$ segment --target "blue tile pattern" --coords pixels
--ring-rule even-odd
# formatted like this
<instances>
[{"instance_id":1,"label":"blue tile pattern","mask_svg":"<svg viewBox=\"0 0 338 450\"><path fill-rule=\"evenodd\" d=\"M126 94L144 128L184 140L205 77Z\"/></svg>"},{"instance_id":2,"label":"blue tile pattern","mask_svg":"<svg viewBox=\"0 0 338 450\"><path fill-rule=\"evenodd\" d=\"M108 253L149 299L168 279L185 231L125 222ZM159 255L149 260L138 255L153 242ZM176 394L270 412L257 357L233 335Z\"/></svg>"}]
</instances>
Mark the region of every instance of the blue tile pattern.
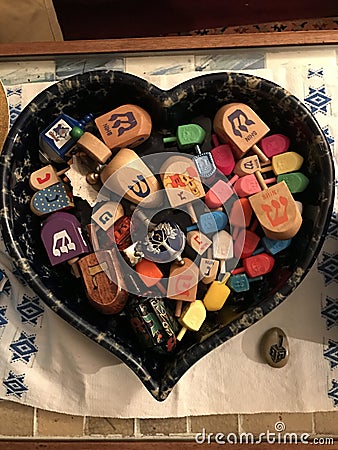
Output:
<instances>
[{"instance_id":1,"label":"blue tile pattern","mask_svg":"<svg viewBox=\"0 0 338 450\"><path fill-rule=\"evenodd\" d=\"M323 355L324 353L324 358L328 359L331 369L333 369L338 366L338 342L329 339L328 344L324 350Z\"/></svg>"}]
</instances>

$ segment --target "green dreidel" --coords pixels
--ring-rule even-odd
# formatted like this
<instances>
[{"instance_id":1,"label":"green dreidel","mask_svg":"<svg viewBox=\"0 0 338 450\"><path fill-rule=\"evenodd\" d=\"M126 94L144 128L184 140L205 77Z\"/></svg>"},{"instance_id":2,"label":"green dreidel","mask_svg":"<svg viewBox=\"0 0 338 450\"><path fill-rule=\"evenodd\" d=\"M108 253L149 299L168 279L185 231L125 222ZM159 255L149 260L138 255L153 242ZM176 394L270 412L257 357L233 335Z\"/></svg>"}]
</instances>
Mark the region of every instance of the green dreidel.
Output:
<instances>
[{"instance_id":1,"label":"green dreidel","mask_svg":"<svg viewBox=\"0 0 338 450\"><path fill-rule=\"evenodd\" d=\"M303 192L307 187L309 183L309 180L303 173L299 172L293 172L291 173L281 174L277 176L277 183L284 181L292 194Z\"/></svg>"},{"instance_id":2,"label":"green dreidel","mask_svg":"<svg viewBox=\"0 0 338 450\"><path fill-rule=\"evenodd\" d=\"M173 143L177 143L180 150L187 150L193 147L198 155L193 158L199 175L204 178L208 178L214 174L216 170L216 167L212 156L210 152L206 152L202 153L199 146L202 144L205 138L206 134L205 130L199 124L189 124L185 125L182 125L177 128L176 136L163 138L164 144Z\"/></svg>"}]
</instances>

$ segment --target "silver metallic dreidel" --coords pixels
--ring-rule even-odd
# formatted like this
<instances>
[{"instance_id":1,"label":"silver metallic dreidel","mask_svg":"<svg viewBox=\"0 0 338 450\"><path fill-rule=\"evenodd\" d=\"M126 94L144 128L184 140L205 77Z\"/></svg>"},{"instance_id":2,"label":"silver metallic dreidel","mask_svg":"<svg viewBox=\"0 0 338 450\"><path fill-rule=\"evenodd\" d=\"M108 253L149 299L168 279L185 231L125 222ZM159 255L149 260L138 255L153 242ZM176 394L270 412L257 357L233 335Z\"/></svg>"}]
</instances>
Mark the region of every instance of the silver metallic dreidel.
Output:
<instances>
[{"instance_id":1,"label":"silver metallic dreidel","mask_svg":"<svg viewBox=\"0 0 338 450\"><path fill-rule=\"evenodd\" d=\"M289 358L289 345L287 337L283 330L277 327L275 327L266 331L262 338L261 343L261 354L263 358L271 367L278 368L284 367L286 365Z\"/></svg>"},{"instance_id":2,"label":"silver metallic dreidel","mask_svg":"<svg viewBox=\"0 0 338 450\"><path fill-rule=\"evenodd\" d=\"M187 150L191 148L194 148L197 154L193 159L200 177L205 178L211 177L216 172L216 167L212 156L210 152L201 152L200 146L204 141L206 134L205 130L199 124L188 124L186 125L182 125L177 128L176 136L163 138L164 145L172 142L177 143L180 150Z\"/></svg>"}]
</instances>

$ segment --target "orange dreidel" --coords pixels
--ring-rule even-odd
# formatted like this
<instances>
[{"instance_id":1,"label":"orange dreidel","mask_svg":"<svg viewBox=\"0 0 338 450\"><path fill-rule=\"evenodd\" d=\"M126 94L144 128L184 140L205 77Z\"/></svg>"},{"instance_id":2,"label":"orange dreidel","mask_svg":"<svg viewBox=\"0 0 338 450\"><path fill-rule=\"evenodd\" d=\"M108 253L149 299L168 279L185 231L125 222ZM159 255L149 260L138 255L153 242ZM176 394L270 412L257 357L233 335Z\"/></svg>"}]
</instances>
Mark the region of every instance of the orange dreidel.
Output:
<instances>
[{"instance_id":1,"label":"orange dreidel","mask_svg":"<svg viewBox=\"0 0 338 450\"><path fill-rule=\"evenodd\" d=\"M166 295L166 290L160 281L163 277L163 273L155 263L144 258L135 265L135 269L139 276L143 282L147 287L151 287L156 286L165 297Z\"/></svg>"},{"instance_id":2,"label":"orange dreidel","mask_svg":"<svg viewBox=\"0 0 338 450\"><path fill-rule=\"evenodd\" d=\"M133 150L123 147L103 169L100 174L101 180L105 187L135 204L140 204L144 207L149 208L157 207L162 203L163 197L160 184L152 172L139 156Z\"/></svg>"},{"instance_id":3,"label":"orange dreidel","mask_svg":"<svg viewBox=\"0 0 338 450\"><path fill-rule=\"evenodd\" d=\"M129 147L133 148L142 143L149 138L152 128L152 122L149 113L139 106L130 104L125 104L103 115L96 118L95 122L103 140L109 149L114 150L125 147Z\"/></svg>"},{"instance_id":4,"label":"orange dreidel","mask_svg":"<svg viewBox=\"0 0 338 450\"><path fill-rule=\"evenodd\" d=\"M206 308L201 300L196 300L188 305L187 305L179 319L180 324L182 325L182 329L176 337L178 341L181 341L184 335L187 330L198 331L206 318Z\"/></svg>"},{"instance_id":5,"label":"orange dreidel","mask_svg":"<svg viewBox=\"0 0 338 450\"><path fill-rule=\"evenodd\" d=\"M99 139L94 135L92 133L83 131L80 127L74 127L70 133L70 135L76 142L76 149L84 152L91 158L100 164L105 164L112 155L111 150ZM74 152L73 148L71 151Z\"/></svg>"},{"instance_id":6,"label":"orange dreidel","mask_svg":"<svg viewBox=\"0 0 338 450\"><path fill-rule=\"evenodd\" d=\"M268 158L272 158L274 156L285 152L289 149L290 143L290 139L286 136L282 134L273 134L263 138L260 142L260 148Z\"/></svg>"},{"instance_id":7,"label":"orange dreidel","mask_svg":"<svg viewBox=\"0 0 338 450\"><path fill-rule=\"evenodd\" d=\"M256 153L262 162L268 162L269 160L262 151L256 144L270 131L268 127L250 107L242 103L232 103L225 105L218 110L214 118L213 125L215 133L225 142L229 142L232 144L235 155L239 160L247 151L251 150Z\"/></svg>"},{"instance_id":8,"label":"orange dreidel","mask_svg":"<svg viewBox=\"0 0 338 450\"><path fill-rule=\"evenodd\" d=\"M224 230L220 230L212 236L213 244L213 259L216 259L220 261L220 275L224 275L226 272L226 264L227 260L233 258L233 243L232 236L228 232Z\"/></svg>"},{"instance_id":9,"label":"orange dreidel","mask_svg":"<svg viewBox=\"0 0 338 450\"><path fill-rule=\"evenodd\" d=\"M212 241L204 234L201 231L197 230L191 230L193 231L189 231L186 235L187 242L191 248L197 252L200 255L204 254L208 248L212 245Z\"/></svg>"},{"instance_id":10,"label":"orange dreidel","mask_svg":"<svg viewBox=\"0 0 338 450\"><path fill-rule=\"evenodd\" d=\"M296 171L301 168L304 160L302 156L295 152L287 152L272 157L271 166L264 166L258 170L263 173L272 170L277 175L283 174Z\"/></svg>"},{"instance_id":11,"label":"orange dreidel","mask_svg":"<svg viewBox=\"0 0 338 450\"><path fill-rule=\"evenodd\" d=\"M231 208L229 218L229 223L231 227L231 232L234 240L237 235L239 230L240 229L248 227L251 221L252 215L252 209L249 201L246 197L242 197L235 200Z\"/></svg>"},{"instance_id":12,"label":"orange dreidel","mask_svg":"<svg viewBox=\"0 0 338 450\"><path fill-rule=\"evenodd\" d=\"M37 191L47 188L62 181L59 175L62 175L68 171L70 167L57 172L55 168L51 165L48 165L31 173L29 180L29 184L31 188Z\"/></svg>"},{"instance_id":13,"label":"orange dreidel","mask_svg":"<svg viewBox=\"0 0 338 450\"><path fill-rule=\"evenodd\" d=\"M268 188L260 172L256 172L255 175L259 183L263 190L249 197L250 203L257 218L261 225L266 236L272 239L288 239L293 237L298 231L302 223L302 217L289 189L286 183L282 181Z\"/></svg>"},{"instance_id":14,"label":"orange dreidel","mask_svg":"<svg viewBox=\"0 0 338 450\"><path fill-rule=\"evenodd\" d=\"M162 181L169 201L172 208L176 208L181 206L186 205L189 214L193 223L197 223L197 218L192 203L196 200L204 197L205 195L204 189L193 161L187 157L182 155L175 155L168 158L165 163L161 167L160 172Z\"/></svg>"},{"instance_id":15,"label":"orange dreidel","mask_svg":"<svg viewBox=\"0 0 338 450\"><path fill-rule=\"evenodd\" d=\"M250 278L253 278L264 275L270 272L274 266L275 260L272 256L264 252L259 254L243 259L243 267L239 267L233 270L232 270L231 274L234 275L245 272Z\"/></svg>"},{"instance_id":16,"label":"orange dreidel","mask_svg":"<svg viewBox=\"0 0 338 450\"><path fill-rule=\"evenodd\" d=\"M230 272L226 272L223 276L223 279L220 281L213 281L209 287L203 299L204 305L207 311L219 311L223 306L225 302L229 296L231 292L230 288L226 284L230 276Z\"/></svg>"}]
</instances>

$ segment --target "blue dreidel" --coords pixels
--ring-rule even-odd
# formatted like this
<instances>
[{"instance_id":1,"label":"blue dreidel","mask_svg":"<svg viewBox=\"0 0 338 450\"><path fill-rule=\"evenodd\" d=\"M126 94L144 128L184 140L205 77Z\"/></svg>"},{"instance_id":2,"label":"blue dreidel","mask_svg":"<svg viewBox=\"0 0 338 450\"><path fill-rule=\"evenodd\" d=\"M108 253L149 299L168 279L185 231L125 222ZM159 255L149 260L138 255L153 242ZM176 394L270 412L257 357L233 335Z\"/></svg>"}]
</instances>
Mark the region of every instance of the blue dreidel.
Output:
<instances>
[{"instance_id":1,"label":"blue dreidel","mask_svg":"<svg viewBox=\"0 0 338 450\"><path fill-rule=\"evenodd\" d=\"M277 240L271 239L265 236L262 239L262 243L264 247L265 250L272 255L274 255L280 252L289 247L292 241L292 239L281 240Z\"/></svg>"},{"instance_id":2,"label":"blue dreidel","mask_svg":"<svg viewBox=\"0 0 338 450\"><path fill-rule=\"evenodd\" d=\"M162 139L165 144L173 142L177 144L180 150L189 150L190 148L194 148L197 154L193 159L200 177L205 178L211 177L216 172L216 167L212 156L210 152L201 152L200 146L204 141L206 134L205 130L199 124L189 124L185 125L182 125L177 128L176 137L166 137Z\"/></svg>"},{"instance_id":3,"label":"blue dreidel","mask_svg":"<svg viewBox=\"0 0 338 450\"><path fill-rule=\"evenodd\" d=\"M207 234L211 234L224 229L228 223L228 219L227 215L223 212L219 211L215 211L203 214L198 218L198 223L187 227L187 232L199 229L202 233Z\"/></svg>"},{"instance_id":4,"label":"blue dreidel","mask_svg":"<svg viewBox=\"0 0 338 450\"><path fill-rule=\"evenodd\" d=\"M230 277L227 283L231 290L232 290L237 293L248 291L250 288L250 283L256 281L261 281L264 277L260 276L252 278L248 278L246 274L242 273L240 274L234 275L230 276Z\"/></svg>"},{"instance_id":5,"label":"blue dreidel","mask_svg":"<svg viewBox=\"0 0 338 450\"><path fill-rule=\"evenodd\" d=\"M51 213L75 207L74 206L73 197L72 193L68 187L64 183L61 182L35 192L31 199L30 206L33 213L39 216L43 216Z\"/></svg>"},{"instance_id":6,"label":"blue dreidel","mask_svg":"<svg viewBox=\"0 0 338 450\"><path fill-rule=\"evenodd\" d=\"M74 127L78 127L84 129L85 125L93 120L92 114L88 114L81 119L77 120L63 113L62 113L47 127L39 134L39 144L42 154L48 161L52 161L58 163L63 163L67 158L67 154L72 148L76 144L76 140L72 138L70 132Z\"/></svg>"}]
</instances>

